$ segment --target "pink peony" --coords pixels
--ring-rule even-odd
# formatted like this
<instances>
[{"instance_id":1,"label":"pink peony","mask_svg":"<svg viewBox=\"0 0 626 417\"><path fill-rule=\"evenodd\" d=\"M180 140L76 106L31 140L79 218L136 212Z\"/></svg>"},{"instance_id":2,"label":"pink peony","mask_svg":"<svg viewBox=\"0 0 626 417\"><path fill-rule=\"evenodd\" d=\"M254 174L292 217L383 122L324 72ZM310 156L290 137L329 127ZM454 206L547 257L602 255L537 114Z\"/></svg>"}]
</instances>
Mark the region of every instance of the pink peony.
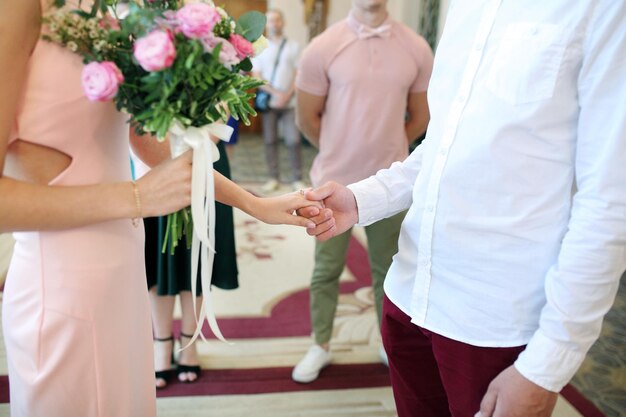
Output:
<instances>
[{"instance_id":1,"label":"pink peony","mask_svg":"<svg viewBox=\"0 0 626 417\"><path fill-rule=\"evenodd\" d=\"M254 55L254 48L251 42L247 41L243 36L236 34L232 34L229 39L230 43L233 45L237 52L238 57L243 60L247 57Z\"/></svg>"},{"instance_id":2,"label":"pink peony","mask_svg":"<svg viewBox=\"0 0 626 417\"><path fill-rule=\"evenodd\" d=\"M178 33L178 22L176 12L171 10L168 10L163 13L163 17L159 17L155 18L155 22L163 29L170 31L173 33Z\"/></svg>"},{"instance_id":3,"label":"pink peony","mask_svg":"<svg viewBox=\"0 0 626 417\"><path fill-rule=\"evenodd\" d=\"M151 32L147 35L137 40L134 46L134 56L142 68L150 72L160 71L171 66L176 56L176 50L173 41L172 36L169 32L158 30Z\"/></svg>"},{"instance_id":4,"label":"pink peony","mask_svg":"<svg viewBox=\"0 0 626 417\"><path fill-rule=\"evenodd\" d=\"M203 3L190 3L181 8L177 13L177 19L180 25L180 29L183 34L189 38L196 39L204 38L205 37L212 33L214 26L222 19L219 13L215 8Z\"/></svg>"},{"instance_id":5,"label":"pink peony","mask_svg":"<svg viewBox=\"0 0 626 417\"><path fill-rule=\"evenodd\" d=\"M98 22L98 26L103 29L112 30L120 30L120 28L119 21L115 18L107 14Z\"/></svg>"},{"instance_id":6,"label":"pink peony","mask_svg":"<svg viewBox=\"0 0 626 417\"><path fill-rule=\"evenodd\" d=\"M205 51L211 53L219 43L221 46L219 57L219 60L224 66L230 70L232 66L238 64L240 61L237 51L233 45L225 39L220 37L217 37L212 34L200 40L201 41Z\"/></svg>"},{"instance_id":7,"label":"pink peony","mask_svg":"<svg viewBox=\"0 0 626 417\"><path fill-rule=\"evenodd\" d=\"M91 62L84 67L81 78L83 89L88 99L92 101L107 101L113 99L117 94L119 86L124 80L123 75L115 63L108 61L102 62Z\"/></svg>"}]
</instances>

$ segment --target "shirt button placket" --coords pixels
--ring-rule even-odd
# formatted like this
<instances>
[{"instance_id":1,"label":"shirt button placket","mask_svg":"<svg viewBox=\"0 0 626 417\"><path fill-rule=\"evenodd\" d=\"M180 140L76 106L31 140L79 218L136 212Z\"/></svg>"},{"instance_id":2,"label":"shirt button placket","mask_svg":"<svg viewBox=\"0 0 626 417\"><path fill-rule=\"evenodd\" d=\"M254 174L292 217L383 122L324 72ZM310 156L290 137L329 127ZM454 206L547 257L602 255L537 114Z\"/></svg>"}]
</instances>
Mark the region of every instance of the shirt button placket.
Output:
<instances>
[{"instance_id":1,"label":"shirt button placket","mask_svg":"<svg viewBox=\"0 0 626 417\"><path fill-rule=\"evenodd\" d=\"M453 103L447 122L447 126L441 139L438 158L434 161L426 195L426 202L424 207L418 245L419 249L415 285L413 289L411 310L414 314L412 321L420 326L425 324L428 306L428 299L431 281L432 255L432 245L434 230L434 224L439 196L440 183L449 152L455 138L457 128L470 93L471 89L481 58L486 40L494 21L497 10L502 0L495 0L491 5L489 12L482 19L474 45L474 51L470 52L469 58L457 96Z\"/></svg>"}]
</instances>

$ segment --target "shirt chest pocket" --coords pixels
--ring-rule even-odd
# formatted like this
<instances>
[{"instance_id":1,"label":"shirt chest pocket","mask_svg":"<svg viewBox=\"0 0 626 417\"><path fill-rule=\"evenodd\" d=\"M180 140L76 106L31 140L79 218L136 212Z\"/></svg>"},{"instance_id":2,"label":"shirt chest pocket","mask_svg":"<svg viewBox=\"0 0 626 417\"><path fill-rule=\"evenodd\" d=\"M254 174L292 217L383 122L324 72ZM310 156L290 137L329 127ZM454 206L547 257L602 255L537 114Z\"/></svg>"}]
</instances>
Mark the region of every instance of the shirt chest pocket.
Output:
<instances>
[{"instance_id":1,"label":"shirt chest pocket","mask_svg":"<svg viewBox=\"0 0 626 417\"><path fill-rule=\"evenodd\" d=\"M553 95L566 45L566 38L564 29L560 25L529 23L524 22L509 25L506 29L499 45L487 74L486 88L494 95L514 105L534 102L551 98Z\"/></svg>"}]
</instances>

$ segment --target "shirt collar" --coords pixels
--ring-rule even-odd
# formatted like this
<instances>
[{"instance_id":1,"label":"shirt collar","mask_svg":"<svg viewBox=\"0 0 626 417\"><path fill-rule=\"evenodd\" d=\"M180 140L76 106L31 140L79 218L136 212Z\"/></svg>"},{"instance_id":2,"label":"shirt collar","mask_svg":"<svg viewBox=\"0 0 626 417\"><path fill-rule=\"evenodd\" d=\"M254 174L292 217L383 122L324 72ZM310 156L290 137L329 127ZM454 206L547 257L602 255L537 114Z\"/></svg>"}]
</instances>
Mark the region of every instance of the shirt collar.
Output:
<instances>
[{"instance_id":1,"label":"shirt collar","mask_svg":"<svg viewBox=\"0 0 626 417\"><path fill-rule=\"evenodd\" d=\"M361 27L370 28L370 27L358 21L354 16L352 11L350 11L346 20L349 27L357 34L362 30ZM385 19L379 27L386 25L392 26L393 21L388 13ZM375 29L374 27L370 29Z\"/></svg>"}]
</instances>

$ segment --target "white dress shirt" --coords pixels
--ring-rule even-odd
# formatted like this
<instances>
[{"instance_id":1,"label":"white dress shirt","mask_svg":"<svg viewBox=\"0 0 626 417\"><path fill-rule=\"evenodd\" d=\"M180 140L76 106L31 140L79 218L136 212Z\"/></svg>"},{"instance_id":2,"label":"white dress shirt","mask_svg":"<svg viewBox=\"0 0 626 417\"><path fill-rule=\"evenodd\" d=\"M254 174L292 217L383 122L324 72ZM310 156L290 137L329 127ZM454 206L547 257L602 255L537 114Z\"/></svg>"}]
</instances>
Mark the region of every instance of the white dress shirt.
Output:
<instances>
[{"instance_id":1,"label":"white dress shirt","mask_svg":"<svg viewBox=\"0 0 626 417\"><path fill-rule=\"evenodd\" d=\"M428 93L431 117L426 140L411 156L374 176L350 186L358 202L359 224L368 224L411 207L401 229L399 248L385 282L386 295L418 325L458 341L485 347L527 346L514 365L526 378L549 390L558 391L571 379L600 331L602 318L612 305L626 262L626 6L624 0L553 0L549 2L513 0L453 1L438 49Z\"/></svg>"}]
</instances>

